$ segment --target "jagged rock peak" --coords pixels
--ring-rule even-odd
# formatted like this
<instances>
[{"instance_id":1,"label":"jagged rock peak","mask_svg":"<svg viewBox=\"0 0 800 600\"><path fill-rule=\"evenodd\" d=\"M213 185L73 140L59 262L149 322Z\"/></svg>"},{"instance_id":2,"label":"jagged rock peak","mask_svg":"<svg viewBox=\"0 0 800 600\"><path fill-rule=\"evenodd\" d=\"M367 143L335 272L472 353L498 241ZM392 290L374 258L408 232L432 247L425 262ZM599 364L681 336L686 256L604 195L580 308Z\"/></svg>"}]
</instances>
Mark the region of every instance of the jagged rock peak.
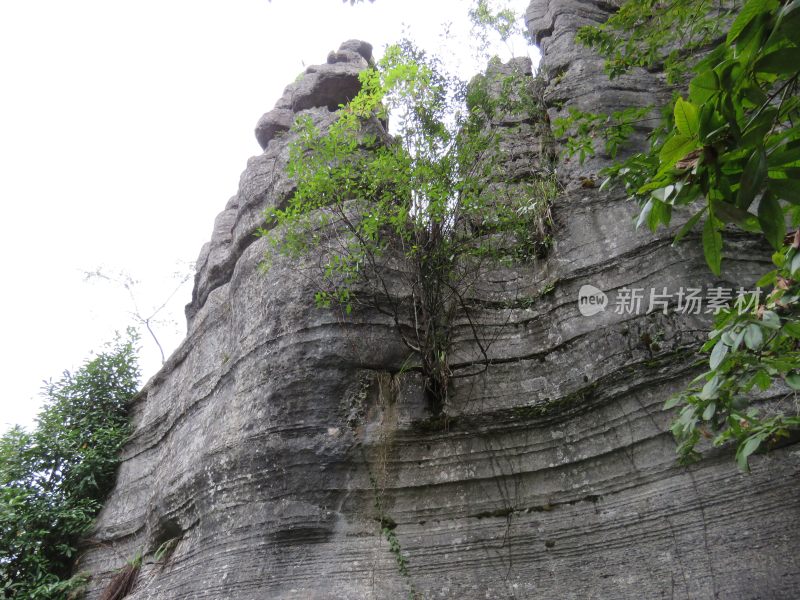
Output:
<instances>
[{"instance_id":1,"label":"jagged rock peak","mask_svg":"<svg viewBox=\"0 0 800 600\"><path fill-rule=\"evenodd\" d=\"M186 308L187 322L191 330L196 316L212 292L230 281L237 261L247 247L255 240L254 233L263 223L263 209L268 206L279 206L289 198L293 191L293 182L284 174L289 158L288 150L292 137L290 130L298 115L309 116L322 131L337 119L335 110L358 93L360 88L359 73L370 66L372 58L372 46L366 42L358 40L348 40L328 56L326 64L309 66L296 81L288 86L274 108L261 117L255 130L256 138L265 152L248 160L248 167L242 175L239 190L216 219L211 239L202 249L198 259L192 300ZM376 130L379 135L387 134Z\"/></svg>"},{"instance_id":2,"label":"jagged rock peak","mask_svg":"<svg viewBox=\"0 0 800 600\"><path fill-rule=\"evenodd\" d=\"M300 111L315 107L326 107L332 111L353 98L360 89L359 74L372 63L372 46L363 40L349 40L342 43L338 50L329 52L326 64L309 66L293 83L286 87L282 96L276 104L274 109L263 115L256 125L255 136L263 150L277 134L289 130L294 122L294 115Z\"/></svg>"}]
</instances>

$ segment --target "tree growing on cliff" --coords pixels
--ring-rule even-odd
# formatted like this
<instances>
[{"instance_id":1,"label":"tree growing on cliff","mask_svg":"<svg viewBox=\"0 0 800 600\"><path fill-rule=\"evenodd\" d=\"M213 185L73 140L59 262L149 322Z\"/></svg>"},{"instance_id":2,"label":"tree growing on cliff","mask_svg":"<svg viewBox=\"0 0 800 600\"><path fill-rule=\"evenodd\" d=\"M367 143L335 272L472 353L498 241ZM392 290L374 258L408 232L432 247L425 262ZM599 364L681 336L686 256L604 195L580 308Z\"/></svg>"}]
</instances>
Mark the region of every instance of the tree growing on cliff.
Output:
<instances>
[{"instance_id":1,"label":"tree growing on cliff","mask_svg":"<svg viewBox=\"0 0 800 600\"><path fill-rule=\"evenodd\" d=\"M66 372L59 381L47 383L44 388L45 405L38 417L36 427L31 433L17 426L0 437L0 587L5 598L53 600L65 599L84 582L81 576L70 577L79 537L86 533L113 483L120 449L129 434L127 404L137 391L139 374L135 350L136 336L129 331L129 337L120 339L89 361L74 373Z\"/></svg>"},{"instance_id":2,"label":"tree growing on cliff","mask_svg":"<svg viewBox=\"0 0 800 600\"><path fill-rule=\"evenodd\" d=\"M714 274L721 274L724 236L737 229L762 236L772 246L774 267L757 284L758 290L719 314L704 350L710 353L707 371L693 381L688 390L667 402L667 407L682 406L672 429L680 444L677 450L684 461L697 458L696 445L702 437L712 438L717 446L733 439L737 447L737 461L742 469L748 468L748 457L760 447L773 444L800 426L795 394L800 388L800 69L800 0L750 0L725 4L703 0L683 0L666 5L651 1L626 1L605 25L581 29L578 38L605 56L607 74L613 78L635 67L664 68L676 92L660 126L651 134L650 152L637 154L607 170L608 183L620 182L641 208L639 222L653 229L670 224L673 214L689 211L675 238L676 243L702 222L702 244L707 263ZM778 399L765 405L756 401L756 389ZM583 122L586 134L586 115L573 114L572 125ZM685 37L676 41L675 30ZM706 55L696 60L697 51Z\"/></svg>"},{"instance_id":3,"label":"tree growing on cliff","mask_svg":"<svg viewBox=\"0 0 800 600\"><path fill-rule=\"evenodd\" d=\"M469 85L447 74L441 63L407 42L390 47L376 67L361 73L361 91L340 113L338 120L323 134L308 119L295 124L298 141L292 145L289 171L298 188L286 208L269 210L262 234L270 237L277 252L294 258L318 256L308 275L314 279L317 306L341 306L346 313L366 304L389 316L412 357L408 367L422 372L431 411L438 415L447 404L454 325L458 315L472 328L473 340L486 363L489 341L479 335L470 318L470 294L486 261L514 260L542 253L547 245L548 203L556 191L552 178L539 178L526 182L513 195L497 182L502 156L493 120L502 114L540 111L532 79L523 73L498 78L481 77ZM391 116L399 135L390 137L380 125Z\"/></svg>"}]
</instances>

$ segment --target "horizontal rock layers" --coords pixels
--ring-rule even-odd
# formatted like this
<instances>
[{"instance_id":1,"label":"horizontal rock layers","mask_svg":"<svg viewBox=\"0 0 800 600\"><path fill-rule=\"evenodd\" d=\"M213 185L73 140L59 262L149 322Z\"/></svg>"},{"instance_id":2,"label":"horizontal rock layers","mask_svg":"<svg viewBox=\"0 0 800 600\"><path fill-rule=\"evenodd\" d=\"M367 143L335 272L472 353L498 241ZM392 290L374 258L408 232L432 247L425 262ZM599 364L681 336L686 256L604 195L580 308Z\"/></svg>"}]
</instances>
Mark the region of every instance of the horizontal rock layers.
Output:
<instances>
[{"instance_id":1,"label":"horizontal rock layers","mask_svg":"<svg viewBox=\"0 0 800 600\"><path fill-rule=\"evenodd\" d=\"M612 307L591 318L578 311L578 289L589 283L615 297L621 288L698 287L712 283L695 238L673 250L669 234L634 231L632 206L616 195L570 186L553 204L554 245L546 259L488 270L470 298L471 320L457 323L453 390L445 418L428 415L417 374L404 368L407 353L386 316L363 309L346 316L312 307L312 287L302 276L302 265L277 260L266 274L257 268L267 248L266 240L253 237L265 207L285 203L293 189L284 172L294 116L306 113L323 129L355 90L356 73L369 65L369 45L349 41L322 66L312 67L259 122L256 134L265 152L249 161L237 194L216 221L212 239L200 255L186 340L144 389L133 406L134 434L125 448L117 484L77 565L94 575L88 598L95 599L116 570L139 551L147 556L131 599L143 599L517 598L793 598L798 585L796 525L800 509L796 483L800 455L792 445L755 458L750 476L737 472L729 448L707 453L703 461L689 469L678 467L663 402L692 376L692 355L708 326L707 315L617 314ZM534 0L527 15L544 51L548 104L567 79L578 95L566 101L594 104L590 94L606 94L594 61L571 42L577 25L606 18L607 3ZM731 287L765 269L761 249L743 237L734 242L726 261ZM551 164L551 140L539 126L530 128L529 147L517 151L537 174ZM473 325L488 348L486 358L475 352ZM584 176L600 162L575 167L573 174ZM566 74L557 85L551 76L561 68ZM161 546L166 556L156 562L152 554Z\"/></svg>"}]
</instances>

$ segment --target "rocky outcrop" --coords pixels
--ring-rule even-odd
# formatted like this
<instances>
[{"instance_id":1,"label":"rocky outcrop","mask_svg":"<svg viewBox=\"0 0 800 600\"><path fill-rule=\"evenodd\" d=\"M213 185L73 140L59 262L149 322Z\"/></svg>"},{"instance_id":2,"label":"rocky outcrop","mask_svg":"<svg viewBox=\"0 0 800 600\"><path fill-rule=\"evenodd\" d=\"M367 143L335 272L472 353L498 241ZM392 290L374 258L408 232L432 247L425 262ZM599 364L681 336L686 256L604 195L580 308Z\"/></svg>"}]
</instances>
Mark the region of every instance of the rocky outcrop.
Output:
<instances>
[{"instance_id":1,"label":"rocky outcrop","mask_svg":"<svg viewBox=\"0 0 800 600\"><path fill-rule=\"evenodd\" d=\"M671 96L662 73L636 69L609 82L603 71L603 59L574 40L579 27L603 23L622 1L562 1L532 0L526 14L526 21L533 38L545 57L542 66L543 74L547 82L546 99L551 120L568 116L569 108L591 113L612 113L623 108L664 104ZM584 178L593 178L601 168L609 164L610 157L604 154L602 144L595 144L597 153L581 164L577 157L565 158L558 167L568 187L575 187ZM631 152L644 149L646 134L659 117L654 110L653 121L642 120L621 153L622 157Z\"/></svg>"},{"instance_id":2,"label":"rocky outcrop","mask_svg":"<svg viewBox=\"0 0 800 600\"><path fill-rule=\"evenodd\" d=\"M95 600L116 569L140 551L147 556L131 599L526 598L793 598L800 581L795 524L800 513L796 484L800 455L793 445L754 458L751 475L738 473L727 448L709 452L690 469L677 467L663 401L693 374L692 354L708 325L708 315L618 313L613 309L623 287L656 291L727 283L710 279L695 238L673 250L669 232L654 235L633 229L633 208L620 197L586 188L568 188L552 205L554 245L545 259L488 269L470 297L471 319L456 323L453 390L444 416L428 414L418 375L406 369L407 353L386 317L363 308L346 317L314 308L302 264L277 259L265 275L257 267L267 248L266 239L253 237L264 207L284 204L293 189L284 172L292 117L304 113L324 128L336 115L330 111L350 96L356 71L368 65L367 45L353 41L331 55L326 66L311 67L258 124L263 154L250 160L237 193L217 219L211 241L200 256L185 341L132 405L135 432L125 448L116 486L78 563L94 577L88 597ZM561 111L571 102L600 109L620 100L599 78L597 62L571 42L577 24L605 19L609 4L558 0L534 0L527 15L545 53L547 111ZM743 237L733 242L727 262L732 286L764 270L761 249ZM545 168L551 141L539 123L508 142L537 170ZM587 318L578 310L578 290L588 283L606 292L608 310ZM631 83L630 100L658 93L654 81ZM565 178L600 167L602 156L586 166L557 168ZM475 351L476 328L488 351L485 357ZM159 562L151 558L159 546L169 550Z\"/></svg>"},{"instance_id":3,"label":"rocky outcrop","mask_svg":"<svg viewBox=\"0 0 800 600\"><path fill-rule=\"evenodd\" d=\"M294 83L287 86L274 109L263 115L256 125L255 136L265 153L250 159L241 179L238 193L217 217L210 242L204 245L197 260L197 268L191 302L185 309L190 330L196 315L212 291L230 280L237 261L249 244L255 241L254 233L263 223L263 211L268 206L283 206L293 191L293 185L284 173L289 159L288 148L291 137L287 135L298 116L311 118L317 127L324 129L336 118L335 111L359 92L360 84L357 75L371 63L372 49L368 43L356 39L342 43L338 51L330 53L326 64L309 66Z\"/></svg>"}]
</instances>

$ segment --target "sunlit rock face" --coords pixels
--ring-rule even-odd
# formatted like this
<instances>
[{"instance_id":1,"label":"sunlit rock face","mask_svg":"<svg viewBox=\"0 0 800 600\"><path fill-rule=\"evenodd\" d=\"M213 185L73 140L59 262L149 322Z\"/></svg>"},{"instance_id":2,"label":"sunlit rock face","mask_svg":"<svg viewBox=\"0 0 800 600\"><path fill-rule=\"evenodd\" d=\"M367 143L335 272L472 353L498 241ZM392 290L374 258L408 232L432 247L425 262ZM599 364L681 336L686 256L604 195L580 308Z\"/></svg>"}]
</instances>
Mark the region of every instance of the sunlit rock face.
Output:
<instances>
[{"instance_id":1,"label":"sunlit rock face","mask_svg":"<svg viewBox=\"0 0 800 600\"><path fill-rule=\"evenodd\" d=\"M695 237L673 250L669 231L655 235L633 228L634 208L618 195L570 184L569 178L591 176L604 162L555 166L567 189L553 202L553 246L545 258L486 270L468 298L471 313L457 322L453 384L445 419L429 414L418 376L405 368L407 353L386 316L362 308L349 316L313 308L312 289L301 264L277 260L266 274L257 269L268 242L253 236L265 207L284 204L294 189L284 172L294 116L307 113L324 129L335 117L334 108L354 94L353 75L369 65L368 44L348 41L321 66L311 67L258 123L256 134L265 153L249 160L237 193L218 218L198 263L187 339L140 394L132 409L135 431L125 449L117 483L77 566L94 574L88 598L97 599L118 568L141 551L146 557L131 599L214 599L555 598L794 598L800 582L796 525L800 511L796 480L800 457L794 445L755 458L750 476L737 472L729 449L712 452L689 470L677 466L663 401L694 375L692 352L705 335L709 316L646 310L650 292L713 284L733 287L763 271L762 251L745 238L735 241L726 260L727 281L711 280ZM599 61L572 43L575 27L607 18L609 3L534 0L527 16L544 52L544 98L537 123L502 122L511 151L515 182L545 176L556 154L546 118L572 104L600 109L623 102L602 78ZM589 284L607 293L607 309L585 317L578 308L579 290ZM626 101L648 102L663 89L656 75L631 85ZM614 311L620 288L644 289L641 314ZM159 547L170 549L159 562L153 556ZM476 348L476 331L487 354ZM366 124L384 135L379 122Z\"/></svg>"}]
</instances>

